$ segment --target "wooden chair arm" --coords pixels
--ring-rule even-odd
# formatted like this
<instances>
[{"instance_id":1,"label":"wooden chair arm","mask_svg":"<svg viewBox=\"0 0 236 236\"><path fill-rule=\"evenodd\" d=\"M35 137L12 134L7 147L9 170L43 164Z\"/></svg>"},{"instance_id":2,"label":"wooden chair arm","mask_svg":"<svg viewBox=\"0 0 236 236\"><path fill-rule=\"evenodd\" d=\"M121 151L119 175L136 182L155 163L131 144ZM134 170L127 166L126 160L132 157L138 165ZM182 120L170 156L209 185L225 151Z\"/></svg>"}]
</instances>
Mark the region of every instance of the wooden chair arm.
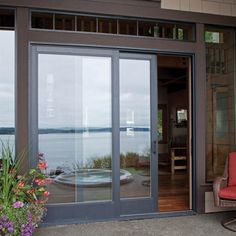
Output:
<instances>
[{"instance_id":1,"label":"wooden chair arm","mask_svg":"<svg viewBox=\"0 0 236 236\"><path fill-rule=\"evenodd\" d=\"M214 180L213 185L213 191L215 204L216 206L220 206L220 202L219 193L220 189L221 189L227 186L228 178L224 176L220 176L222 177L218 177Z\"/></svg>"}]
</instances>

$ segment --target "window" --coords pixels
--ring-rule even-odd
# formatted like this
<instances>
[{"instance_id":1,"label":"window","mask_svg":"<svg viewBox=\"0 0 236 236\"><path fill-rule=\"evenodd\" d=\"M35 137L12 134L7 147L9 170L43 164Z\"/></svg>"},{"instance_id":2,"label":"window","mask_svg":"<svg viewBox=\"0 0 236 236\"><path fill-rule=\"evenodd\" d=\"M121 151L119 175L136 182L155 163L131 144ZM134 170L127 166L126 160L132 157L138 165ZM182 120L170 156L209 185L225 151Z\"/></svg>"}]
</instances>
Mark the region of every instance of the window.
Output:
<instances>
[{"instance_id":1,"label":"window","mask_svg":"<svg viewBox=\"0 0 236 236\"><path fill-rule=\"evenodd\" d=\"M91 32L96 33L126 35L130 35L140 37L145 37L166 38L176 40L194 41L194 24L182 23L171 22L167 22L156 20L137 19L129 17L130 18L123 18L114 16L112 17L106 16L86 15L58 13L48 12L44 12L32 11L31 16L31 27L34 29L61 30L68 31Z\"/></svg>"},{"instance_id":2,"label":"window","mask_svg":"<svg viewBox=\"0 0 236 236\"><path fill-rule=\"evenodd\" d=\"M207 78L206 82L207 90L207 161L207 181L210 181L223 173L226 158L228 153L235 150L235 86L234 78L235 68L235 43L234 38L235 30L226 28L206 27L205 33L206 51L206 59L207 63L206 68Z\"/></svg>"},{"instance_id":3,"label":"window","mask_svg":"<svg viewBox=\"0 0 236 236\"><path fill-rule=\"evenodd\" d=\"M0 28L3 29L14 29L15 21L14 23L15 19L14 14L14 10L2 9L0 9Z\"/></svg>"},{"instance_id":4,"label":"window","mask_svg":"<svg viewBox=\"0 0 236 236\"><path fill-rule=\"evenodd\" d=\"M213 29L211 30L206 30L205 33L206 51L206 55L207 73L216 74L226 74L227 72L227 63L228 53L226 52L228 49L226 45L230 42L228 42L228 39L223 39L228 36L227 30L225 31L219 30L217 31ZM226 42L223 41L226 40Z\"/></svg>"},{"instance_id":5,"label":"window","mask_svg":"<svg viewBox=\"0 0 236 236\"><path fill-rule=\"evenodd\" d=\"M131 20L126 20L120 19L119 22L119 34L130 35L137 35L137 21Z\"/></svg>"},{"instance_id":6,"label":"window","mask_svg":"<svg viewBox=\"0 0 236 236\"><path fill-rule=\"evenodd\" d=\"M53 29L53 14L51 13L41 13L35 12L33 13L32 14L32 26L33 28L46 29Z\"/></svg>"},{"instance_id":7,"label":"window","mask_svg":"<svg viewBox=\"0 0 236 236\"><path fill-rule=\"evenodd\" d=\"M58 30L63 30L74 31L75 29L75 16L71 15L59 14L55 14L55 29Z\"/></svg>"},{"instance_id":8,"label":"window","mask_svg":"<svg viewBox=\"0 0 236 236\"><path fill-rule=\"evenodd\" d=\"M176 126L179 127L187 127L187 109L183 108L179 107L181 108L177 108L176 111Z\"/></svg>"},{"instance_id":9,"label":"window","mask_svg":"<svg viewBox=\"0 0 236 236\"><path fill-rule=\"evenodd\" d=\"M94 17L81 16L77 16L77 30L79 31L92 32L96 32L96 18Z\"/></svg>"},{"instance_id":10,"label":"window","mask_svg":"<svg viewBox=\"0 0 236 236\"><path fill-rule=\"evenodd\" d=\"M14 93L15 95L14 89L15 73L14 69L15 67L14 63L15 59L15 34L14 30L8 30L10 29L14 29L14 11L10 10L0 9L0 108L1 106L0 115L0 140L4 142L4 143L8 142L11 147L14 148L14 143L15 137L14 139L15 127L15 109L14 100L15 100Z\"/></svg>"},{"instance_id":11,"label":"window","mask_svg":"<svg viewBox=\"0 0 236 236\"><path fill-rule=\"evenodd\" d=\"M45 153L48 165L48 172L50 177L54 178L56 184L49 185L51 194L50 203L61 203L112 200L112 123L111 100L111 86L112 58L109 56L88 56L84 55L56 54L51 53L47 54L41 53L38 56L38 106L39 152ZM106 181L106 188L103 187L104 181ZM60 187L62 183L66 188ZM66 90L67 96L63 96Z\"/></svg>"},{"instance_id":12,"label":"window","mask_svg":"<svg viewBox=\"0 0 236 236\"><path fill-rule=\"evenodd\" d=\"M116 19L102 18L98 18L98 32L101 33L117 34L117 21Z\"/></svg>"},{"instance_id":13,"label":"window","mask_svg":"<svg viewBox=\"0 0 236 236\"><path fill-rule=\"evenodd\" d=\"M223 43L224 34L221 32L215 32L209 31L205 31L205 42L208 43Z\"/></svg>"}]
</instances>

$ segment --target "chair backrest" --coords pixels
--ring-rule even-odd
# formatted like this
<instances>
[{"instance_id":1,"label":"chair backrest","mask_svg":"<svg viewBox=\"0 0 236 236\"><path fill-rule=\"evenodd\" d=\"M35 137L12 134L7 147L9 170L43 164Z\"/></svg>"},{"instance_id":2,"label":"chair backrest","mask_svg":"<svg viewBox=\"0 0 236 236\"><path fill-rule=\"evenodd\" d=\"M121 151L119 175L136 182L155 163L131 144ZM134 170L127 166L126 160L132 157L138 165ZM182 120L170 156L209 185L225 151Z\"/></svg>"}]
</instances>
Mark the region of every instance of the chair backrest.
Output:
<instances>
[{"instance_id":1,"label":"chair backrest","mask_svg":"<svg viewBox=\"0 0 236 236\"><path fill-rule=\"evenodd\" d=\"M236 152L232 152L229 154L228 161L228 186L236 186Z\"/></svg>"}]
</instances>

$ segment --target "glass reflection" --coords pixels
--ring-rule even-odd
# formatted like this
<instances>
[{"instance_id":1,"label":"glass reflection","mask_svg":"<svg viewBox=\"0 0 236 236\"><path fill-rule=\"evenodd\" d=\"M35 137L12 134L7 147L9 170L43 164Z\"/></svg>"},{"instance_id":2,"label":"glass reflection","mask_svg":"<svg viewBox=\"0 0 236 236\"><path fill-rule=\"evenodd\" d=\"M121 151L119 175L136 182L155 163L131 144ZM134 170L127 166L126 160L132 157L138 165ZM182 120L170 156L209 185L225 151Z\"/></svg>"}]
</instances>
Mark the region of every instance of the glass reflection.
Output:
<instances>
[{"instance_id":1,"label":"glass reflection","mask_svg":"<svg viewBox=\"0 0 236 236\"><path fill-rule=\"evenodd\" d=\"M231 151L235 151L235 84L234 80L235 66L235 49L234 30L225 28L224 29L212 27L206 27L205 33L206 53L206 65L207 79L206 83L207 87L207 181L212 181L217 176L223 174L226 158Z\"/></svg>"},{"instance_id":2,"label":"glass reflection","mask_svg":"<svg viewBox=\"0 0 236 236\"><path fill-rule=\"evenodd\" d=\"M112 174L111 169L112 160L111 153L112 151L111 142L112 137L111 132L111 57L95 57L79 56L59 55L39 54L39 72L38 76L39 100L39 151L44 153L48 162L49 172L50 177L54 180L54 184L50 185L51 197L50 199L51 203L82 202L86 201L109 200L111 199Z\"/></svg>"},{"instance_id":3,"label":"glass reflection","mask_svg":"<svg viewBox=\"0 0 236 236\"><path fill-rule=\"evenodd\" d=\"M15 65L14 60L15 62L15 32L10 30L4 31L6 30L0 30L0 72L1 70L0 77L0 105L1 109L0 116L0 149L1 147L1 142L5 143L9 143L10 147L14 149L15 135L14 137L15 131L15 88L14 90L15 82L15 70L14 72Z\"/></svg>"},{"instance_id":4,"label":"glass reflection","mask_svg":"<svg viewBox=\"0 0 236 236\"><path fill-rule=\"evenodd\" d=\"M120 194L121 198L126 198L145 197L150 196L150 117L150 60L142 60L120 59L120 168L130 173L130 182L126 184L121 184L121 192Z\"/></svg>"}]
</instances>

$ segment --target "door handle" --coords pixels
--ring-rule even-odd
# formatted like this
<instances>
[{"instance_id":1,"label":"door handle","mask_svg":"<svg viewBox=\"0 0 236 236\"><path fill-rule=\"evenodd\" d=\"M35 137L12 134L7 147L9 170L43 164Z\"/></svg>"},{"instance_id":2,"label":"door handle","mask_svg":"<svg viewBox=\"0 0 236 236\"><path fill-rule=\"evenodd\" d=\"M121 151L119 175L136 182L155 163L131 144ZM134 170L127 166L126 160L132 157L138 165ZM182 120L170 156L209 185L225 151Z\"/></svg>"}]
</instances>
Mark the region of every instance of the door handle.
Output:
<instances>
[{"instance_id":1,"label":"door handle","mask_svg":"<svg viewBox=\"0 0 236 236\"><path fill-rule=\"evenodd\" d=\"M156 154L156 144L157 144L156 140L153 141L153 145L152 150L153 148L152 153L155 154Z\"/></svg>"}]
</instances>

